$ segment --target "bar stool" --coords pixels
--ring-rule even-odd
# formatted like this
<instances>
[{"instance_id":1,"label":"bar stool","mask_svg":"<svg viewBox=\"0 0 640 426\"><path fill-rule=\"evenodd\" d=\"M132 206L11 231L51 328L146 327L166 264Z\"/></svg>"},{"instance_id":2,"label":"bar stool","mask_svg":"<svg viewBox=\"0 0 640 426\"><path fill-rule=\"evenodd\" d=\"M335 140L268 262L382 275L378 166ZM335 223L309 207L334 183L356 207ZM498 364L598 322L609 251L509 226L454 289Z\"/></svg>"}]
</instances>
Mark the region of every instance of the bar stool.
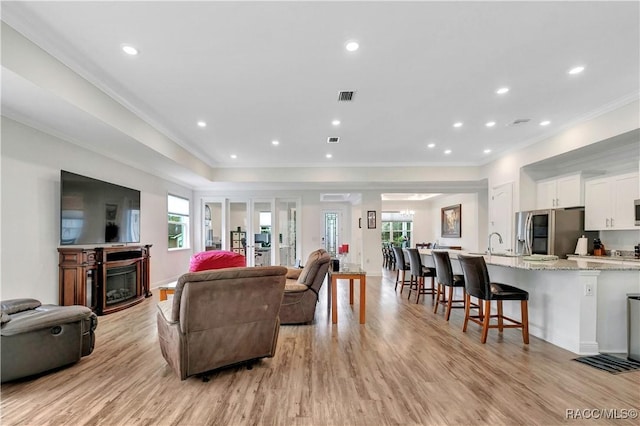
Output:
<instances>
[{"instance_id":1,"label":"bar stool","mask_svg":"<svg viewBox=\"0 0 640 426\"><path fill-rule=\"evenodd\" d=\"M470 320L482 326L481 342L485 344L489 328L498 328L501 333L504 328L521 328L524 343L529 344L528 319L528 292L510 285L491 282L484 257L457 255L462 267L465 283L465 318L462 332L466 331L468 321ZM521 322L517 321L503 315L503 300L515 300L521 302ZM470 296L478 298L479 303L484 302L483 313L474 316L470 315ZM494 299L497 303L497 315L491 315L491 303ZM497 318L498 323L490 326L490 318ZM510 324L505 325L503 320L507 320Z\"/></svg>"},{"instance_id":2,"label":"bar stool","mask_svg":"<svg viewBox=\"0 0 640 426\"><path fill-rule=\"evenodd\" d=\"M401 295L406 281L406 271L410 271L410 265L406 262L402 248L398 247L392 246L392 251L395 258L396 279L395 286L395 290L397 290L397 286L401 281ZM400 282L400 275L402 275L402 279Z\"/></svg>"},{"instance_id":3,"label":"bar stool","mask_svg":"<svg viewBox=\"0 0 640 426\"><path fill-rule=\"evenodd\" d=\"M414 248L406 249L409 259L409 263L411 272L411 276L408 299L410 297L412 288L415 288L417 292L416 304L419 302L420 295L427 294L431 294L433 300L436 292L435 289L434 281L436 273L434 269L423 266L418 250ZM424 281L424 277L431 277L431 289L425 288Z\"/></svg>"},{"instance_id":4,"label":"bar stool","mask_svg":"<svg viewBox=\"0 0 640 426\"><path fill-rule=\"evenodd\" d=\"M432 254L435 266L437 283L436 304L435 303L434 313L437 313L439 305L446 305L445 320L449 321L451 310L453 308L465 308L465 298L454 300L453 297L454 288L462 288L464 293L465 282L463 276L459 275L454 275L453 272L449 254L447 251L440 251L432 250ZM445 287L448 288L448 294L445 298ZM453 305L453 303L462 303L462 305ZM439 298L442 293L442 299Z\"/></svg>"},{"instance_id":5,"label":"bar stool","mask_svg":"<svg viewBox=\"0 0 640 426\"><path fill-rule=\"evenodd\" d=\"M386 259L386 268L390 270L396 269L395 268L395 257L392 248L393 247L392 243L388 243L387 242L385 251L386 251L385 255Z\"/></svg>"}]
</instances>

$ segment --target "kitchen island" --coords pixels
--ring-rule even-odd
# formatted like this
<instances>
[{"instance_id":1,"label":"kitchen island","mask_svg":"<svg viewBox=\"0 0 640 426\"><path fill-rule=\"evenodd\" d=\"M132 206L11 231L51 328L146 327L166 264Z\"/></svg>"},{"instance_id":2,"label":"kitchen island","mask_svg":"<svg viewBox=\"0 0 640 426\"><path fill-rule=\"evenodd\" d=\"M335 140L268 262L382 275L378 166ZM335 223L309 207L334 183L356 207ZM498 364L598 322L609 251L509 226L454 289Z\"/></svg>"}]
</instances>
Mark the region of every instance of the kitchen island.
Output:
<instances>
[{"instance_id":1,"label":"kitchen island","mask_svg":"<svg viewBox=\"0 0 640 426\"><path fill-rule=\"evenodd\" d=\"M530 334L580 355L596 354L600 352L627 353L627 319L626 314L628 293L640 293L640 266L636 263L617 264L596 262L579 259L560 259L553 261L526 261L521 257L485 255L491 281L513 285L529 292L529 326ZM520 318L520 304L504 303L505 315ZM462 273L456 254L469 254L461 251L449 250L454 273ZM425 266L433 266L431 250L421 248L420 252Z\"/></svg>"}]
</instances>

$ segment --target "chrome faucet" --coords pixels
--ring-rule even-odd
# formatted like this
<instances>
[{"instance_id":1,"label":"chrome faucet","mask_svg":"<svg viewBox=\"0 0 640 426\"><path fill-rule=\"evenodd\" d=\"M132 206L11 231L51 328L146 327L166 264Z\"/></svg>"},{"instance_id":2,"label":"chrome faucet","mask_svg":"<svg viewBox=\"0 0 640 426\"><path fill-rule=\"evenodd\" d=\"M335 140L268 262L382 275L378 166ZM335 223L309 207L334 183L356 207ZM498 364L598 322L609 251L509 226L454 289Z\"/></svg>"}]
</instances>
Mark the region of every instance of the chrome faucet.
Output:
<instances>
[{"instance_id":1,"label":"chrome faucet","mask_svg":"<svg viewBox=\"0 0 640 426\"><path fill-rule=\"evenodd\" d=\"M503 242L503 240L501 236L498 232L491 232L493 233L489 234L488 241L488 254L491 255L492 253L492 246L491 241L492 241L491 237L494 235L497 235L499 239L499 243L502 244Z\"/></svg>"}]
</instances>

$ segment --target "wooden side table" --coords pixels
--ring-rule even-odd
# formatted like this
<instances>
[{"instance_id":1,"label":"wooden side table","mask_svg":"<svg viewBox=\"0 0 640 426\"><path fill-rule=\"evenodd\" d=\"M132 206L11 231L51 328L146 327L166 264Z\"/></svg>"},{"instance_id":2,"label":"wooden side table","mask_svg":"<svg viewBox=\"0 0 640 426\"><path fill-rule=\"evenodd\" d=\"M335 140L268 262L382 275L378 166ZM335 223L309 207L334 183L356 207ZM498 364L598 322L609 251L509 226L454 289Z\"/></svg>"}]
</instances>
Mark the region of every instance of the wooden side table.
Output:
<instances>
[{"instance_id":1,"label":"wooden side table","mask_svg":"<svg viewBox=\"0 0 640 426\"><path fill-rule=\"evenodd\" d=\"M366 319L366 271L360 268L359 265L353 264L341 264L338 271L329 270L329 281L331 288L331 299L330 304L332 315L332 323L337 325L337 281L340 279L349 279L349 302L352 306L354 302L354 291L353 287L355 279L359 280L360 286L360 295L359 318L360 324L364 324Z\"/></svg>"}]
</instances>

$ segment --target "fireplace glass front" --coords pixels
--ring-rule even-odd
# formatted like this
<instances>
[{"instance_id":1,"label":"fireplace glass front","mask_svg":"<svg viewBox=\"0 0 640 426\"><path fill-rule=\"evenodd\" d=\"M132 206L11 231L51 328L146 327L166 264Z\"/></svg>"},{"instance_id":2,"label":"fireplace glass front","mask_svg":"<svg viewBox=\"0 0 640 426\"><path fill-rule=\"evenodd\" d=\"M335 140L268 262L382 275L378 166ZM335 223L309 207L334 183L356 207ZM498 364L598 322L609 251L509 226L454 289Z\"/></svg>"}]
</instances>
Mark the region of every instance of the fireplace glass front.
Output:
<instances>
[{"instance_id":1,"label":"fireplace glass front","mask_svg":"<svg viewBox=\"0 0 640 426\"><path fill-rule=\"evenodd\" d=\"M126 300L136 297L137 269L136 264L126 266L109 268L107 272L105 298L105 303L107 306L119 303Z\"/></svg>"}]
</instances>

